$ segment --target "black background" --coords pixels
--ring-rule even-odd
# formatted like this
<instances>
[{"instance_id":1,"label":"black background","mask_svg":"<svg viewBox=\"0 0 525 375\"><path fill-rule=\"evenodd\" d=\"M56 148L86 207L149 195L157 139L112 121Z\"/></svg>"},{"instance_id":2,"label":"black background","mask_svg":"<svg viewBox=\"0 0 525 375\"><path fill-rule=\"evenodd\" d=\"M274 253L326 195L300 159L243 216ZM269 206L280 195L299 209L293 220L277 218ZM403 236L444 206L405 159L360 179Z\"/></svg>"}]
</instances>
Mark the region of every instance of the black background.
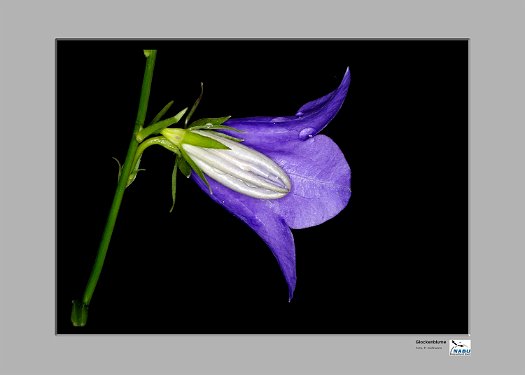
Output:
<instances>
[{"instance_id":1,"label":"black background","mask_svg":"<svg viewBox=\"0 0 525 375\"><path fill-rule=\"evenodd\" d=\"M57 50L57 333L383 333L458 334L468 332L468 42L464 40L164 41L89 41L59 40ZM149 148L140 166L146 169L126 192L103 271L91 303L87 327L75 328L70 325L71 300L81 297L93 263L117 181L117 164L111 157L124 160L136 115L145 62L142 49L158 49L147 122L170 100L176 100L171 115L194 102L204 81L204 97L194 118L231 115L235 117L292 115L303 104L337 88L348 65L353 79L345 103L332 123L322 132L338 143L352 169L352 196L348 205L336 218L316 227L295 231L298 282L293 301L288 303L286 283L270 250L255 233L212 201L191 182L179 176L176 210L170 215L173 156L163 148Z\"/></svg>"}]
</instances>

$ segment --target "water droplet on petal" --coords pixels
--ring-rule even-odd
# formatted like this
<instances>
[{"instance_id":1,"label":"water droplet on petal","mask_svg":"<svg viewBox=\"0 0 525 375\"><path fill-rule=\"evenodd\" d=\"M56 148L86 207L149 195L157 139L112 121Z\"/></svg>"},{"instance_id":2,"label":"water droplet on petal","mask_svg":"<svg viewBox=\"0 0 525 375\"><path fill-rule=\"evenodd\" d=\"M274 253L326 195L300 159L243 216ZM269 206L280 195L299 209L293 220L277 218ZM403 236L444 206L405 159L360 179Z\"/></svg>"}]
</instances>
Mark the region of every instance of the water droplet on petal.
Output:
<instances>
[{"instance_id":1,"label":"water droplet on petal","mask_svg":"<svg viewBox=\"0 0 525 375\"><path fill-rule=\"evenodd\" d=\"M304 128L299 134L299 139L304 141L305 140L312 137L314 135L315 131L315 129L310 127L306 128Z\"/></svg>"}]
</instances>

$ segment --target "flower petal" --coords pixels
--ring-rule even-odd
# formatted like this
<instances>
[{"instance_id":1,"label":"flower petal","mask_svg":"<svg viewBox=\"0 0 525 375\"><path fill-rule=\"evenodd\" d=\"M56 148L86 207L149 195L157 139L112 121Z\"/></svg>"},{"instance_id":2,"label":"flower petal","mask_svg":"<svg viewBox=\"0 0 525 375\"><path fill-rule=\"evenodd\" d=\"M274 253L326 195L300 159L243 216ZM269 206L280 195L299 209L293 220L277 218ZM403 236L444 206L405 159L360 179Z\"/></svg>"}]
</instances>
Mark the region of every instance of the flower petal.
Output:
<instances>
[{"instance_id":1,"label":"flower petal","mask_svg":"<svg viewBox=\"0 0 525 375\"><path fill-rule=\"evenodd\" d=\"M345 208L351 195L350 182L350 168L343 154L337 145L329 138L323 135L318 135L303 142L297 142L292 149L286 150L267 151L266 154L278 164L289 175L291 182L291 192L282 198L271 201L272 209L276 214L284 219L287 225L294 229L299 229L318 225L332 218Z\"/></svg>"},{"instance_id":2,"label":"flower petal","mask_svg":"<svg viewBox=\"0 0 525 375\"><path fill-rule=\"evenodd\" d=\"M263 200L240 194L224 186L212 179L208 180L213 193L210 195L207 186L192 172L192 178L202 190L214 200L243 221L257 233L267 245L275 256L287 283L289 292L289 301L293 297L293 293L295 289L296 281L295 250L294 240L290 229L283 219L273 212L269 200Z\"/></svg>"},{"instance_id":3,"label":"flower petal","mask_svg":"<svg viewBox=\"0 0 525 375\"><path fill-rule=\"evenodd\" d=\"M328 137L316 134L324 128L336 115L345 100L350 82L350 74L348 68L340 85L335 91L320 98L307 103L300 108L295 116L277 117L259 117L231 119L224 124L242 131L243 145L250 147L268 156L286 172L291 181L291 192L279 199L263 200L247 196L236 192L211 179L209 182L213 193L211 194L203 182L192 172L192 178L205 193L251 227L267 244L276 258L288 285L290 300L293 295L296 282L295 247L293 238L290 228L299 229L317 225L337 215L347 204L351 194L350 185L350 169L339 147ZM226 134L234 136L239 135L228 130L223 130Z\"/></svg>"},{"instance_id":4,"label":"flower petal","mask_svg":"<svg viewBox=\"0 0 525 375\"><path fill-rule=\"evenodd\" d=\"M243 221L257 233L269 247L276 258L288 285L290 300L293 296L296 282L295 255L295 247L293 237L289 227L297 229L318 225L338 214L347 204L351 194L350 187L350 168L338 146L329 137L318 135L304 142L297 142L291 151L271 151L266 154L283 168L290 178L292 185L290 193L283 198L272 200L263 200L247 196L236 192L209 178L209 183L213 194L210 195L206 185L192 172L192 177L199 187L214 200Z\"/></svg>"},{"instance_id":5,"label":"flower petal","mask_svg":"<svg viewBox=\"0 0 525 375\"><path fill-rule=\"evenodd\" d=\"M341 107L345 99L350 82L350 71L347 69L340 85L336 90L318 99L307 103L301 107L295 116L277 117L259 117L230 119L224 124L243 131L242 137L245 145L256 148L260 151L267 149L272 149L290 141L300 140L303 141L316 134L324 128L335 116ZM235 133L228 131L223 131L227 134L235 136Z\"/></svg>"}]
</instances>

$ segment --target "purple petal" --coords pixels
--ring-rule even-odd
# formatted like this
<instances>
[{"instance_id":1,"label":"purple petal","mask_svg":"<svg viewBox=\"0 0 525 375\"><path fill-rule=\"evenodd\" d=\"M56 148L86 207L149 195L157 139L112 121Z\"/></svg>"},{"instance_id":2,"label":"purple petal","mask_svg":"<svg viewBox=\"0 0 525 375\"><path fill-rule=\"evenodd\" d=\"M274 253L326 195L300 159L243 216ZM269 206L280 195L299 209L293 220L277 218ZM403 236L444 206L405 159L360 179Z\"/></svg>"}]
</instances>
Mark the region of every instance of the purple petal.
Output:
<instances>
[{"instance_id":1,"label":"purple petal","mask_svg":"<svg viewBox=\"0 0 525 375\"><path fill-rule=\"evenodd\" d=\"M213 193L210 195L208 189L202 181L192 171L192 178L202 190L214 200L243 221L257 233L267 245L275 256L287 283L289 292L289 301L293 297L293 293L295 289L296 281L295 250L294 240L290 229L283 219L274 213L271 208L271 200L263 200L254 198L240 194L216 182L215 180L208 178L209 183Z\"/></svg>"},{"instance_id":2,"label":"purple petal","mask_svg":"<svg viewBox=\"0 0 525 375\"><path fill-rule=\"evenodd\" d=\"M329 137L318 135L303 142L293 142L293 147L287 150L271 151L266 154L282 167L291 179L292 185L290 193L281 199L273 200L262 200L238 193L208 178L213 194L209 195L209 190L201 180L192 172L192 177L199 187L214 200L243 221L257 233L269 247L276 258L288 285L290 299L292 298L296 282L295 257L295 249L293 237L289 227L299 229L317 225L337 215L346 205L350 197L350 168L338 146Z\"/></svg>"},{"instance_id":3,"label":"purple petal","mask_svg":"<svg viewBox=\"0 0 525 375\"><path fill-rule=\"evenodd\" d=\"M340 85L336 90L318 99L309 102L302 106L295 116L277 118L261 117L230 119L227 124L245 132L240 134L229 133L244 138L244 144L257 150L268 156L283 168L292 181L292 190L288 195L280 199L273 201L272 208L275 213L283 218L291 228L298 229L318 225L338 214L347 204L350 197L350 168L338 146L330 139L324 136L314 136L334 118L345 99L350 82L350 73L347 69Z\"/></svg>"},{"instance_id":4,"label":"purple petal","mask_svg":"<svg viewBox=\"0 0 525 375\"><path fill-rule=\"evenodd\" d=\"M259 117L231 119L224 123L245 132L240 135L244 140L243 144L261 152L276 162L289 176L292 184L291 191L285 197L274 200L262 200L237 193L209 178L212 195L202 181L192 172L192 178L205 193L251 227L266 243L276 258L288 285L290 300L293 295L296 282L295 251L294 241L290 228L298 229L318 225L338 214L347 204L351 194L350 185L350 169L339 147L328 137L316 134L324 128L336 115L345 100L350 82L350 74L348 68L340 85L335 91L320 98L307 103L300 108L295 116L277 117ZM238 137L239 133L224 131L225 133Z\"/></svg>"},{"instance_id":5,"label":"purple petal","mask_svg":"<svg viewBox=\"0 0 525 375\"><path fill-rule=\"evenodd\" d=\"M292 185L291 191L285 197L272 201L272 209L276 214L284 219L287 225L294 229L299 229L318 225L335 216L347 205L351 194L350 183L350 168L344 156L338 146L329 137L318 135L303 142L294 142L293 148L286 150L269 151L265 154L280 165L290 178Z\"/></svg>"},{"instance_id":6,"label":"purple petal","mask_svg":"<svg viewBox=\"0 0 525 375\"><path fill-rule=\"evenodd\" d=\"M241 134L245 145L256 148L261 151L267 149L272 149L290 141L301 140L305 140L321 131L335 116L344 102L350 82L350 71L347 69L340 85L336 90L316 100L310 102L302 106L295 116L277 117L258 117L230 119L225 124L246 132ZM225 133L235 136L239 136L239 133L225 131Z\"/></svg>"}]
</instances>

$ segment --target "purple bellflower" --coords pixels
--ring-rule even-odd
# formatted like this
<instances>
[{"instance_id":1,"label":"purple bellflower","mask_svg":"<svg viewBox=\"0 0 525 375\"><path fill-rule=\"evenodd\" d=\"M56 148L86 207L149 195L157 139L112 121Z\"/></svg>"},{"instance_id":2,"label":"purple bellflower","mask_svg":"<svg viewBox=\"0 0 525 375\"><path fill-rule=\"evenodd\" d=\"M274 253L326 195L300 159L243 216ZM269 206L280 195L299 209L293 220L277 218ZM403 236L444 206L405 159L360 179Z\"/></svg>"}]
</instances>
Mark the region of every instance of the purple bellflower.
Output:
<instances>
[{"instance_id":1,"label":"purple bellflower","mask_svg":"<svg viewBox=\"0 0 525 375\"><path fill-rule=\"evenodd\" d=\"M229 150L201 148L187 144L182 148L209 178L207 183L193 171L191 177L206 194L244 222L260 236L274 254L287 282L290 300L292 299L296 284L296 268L294 239L290 229L300 229L318 225L332 218L345 208L351 195L350 182L350 168L341 150L329 137L318 134L336 115L345 100L350 82L350 74L348 68L340 85L335 91L303 105L294 116L278 117L259 117L230 119L223 124L241 131L242 144L223 138L219 133L194 131L194 134L209 137L225 145ZM186 131L178 129L168 129L161 132L176 144L180 143ZM239 133L221 129L226 136L239 137Z\"/></svg>"},{"instance_id":2,"label":"purple bellflower","mask_svg":"<svg viewBox=\"0 0 525 375\"><path fill-rule=\"evenodd\" d=\"M335 91L303 105L294 116L276 117L259 117L232 119L228 117L204 118L188 123L200 101L202 92L187 115L183 127L169 128L181 120L188 108L183 109L176 116L161 120L174 101L169 102L154 118L147 127L143 127L156 54L156 50L144 50L147 60L134 134L135 138L131 140L123 169L119 166L118 184L94 266L82 299L73 300L71 319L74 326L84 326L87 321L89 304L99 277L125 189L136 179L144 149L154 145L159 145L176 154L172 177L172 198L175 205L177 175L179 170L185 177L191 177L204 192L255 231L269 247L278 262L287 283L290 302L296 287L296 268L294 239L291 230L316 226L332 218L345 208L350 198L350 168L341 150L330 138L318 134L337 114L346 97L350 82L350 74L348 68L340 85ZM238 138L238 131L243 139Z\"/></svg>"}]
</instances>

